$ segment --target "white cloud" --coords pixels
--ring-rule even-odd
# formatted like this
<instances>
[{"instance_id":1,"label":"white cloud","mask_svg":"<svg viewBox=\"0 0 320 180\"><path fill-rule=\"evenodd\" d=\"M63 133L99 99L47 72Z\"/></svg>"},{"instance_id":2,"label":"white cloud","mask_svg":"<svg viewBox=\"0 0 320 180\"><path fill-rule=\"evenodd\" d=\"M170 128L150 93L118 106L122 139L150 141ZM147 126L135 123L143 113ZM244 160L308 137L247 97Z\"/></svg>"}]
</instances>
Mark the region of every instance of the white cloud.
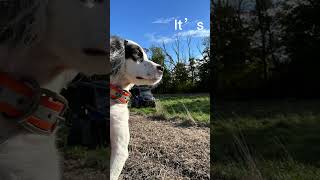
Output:
<instances>
[{"instance_id":1,"label":"white cloud","mask_svg":"<svg viewBox=\"0 0 320 180\"><path fill-rule=\"evenodd\" d=\"M167 18L160 18L152 22L152 23L157 24L167 24L174 20L176 17L171 17Z\"/></svg>"},{"instance_id":2,"label":"white cloud","mask_svg":"<svg viewBox=\"0 0 320 180\"><path fill-rule=\"evenodd\" d=\"M164 43L166 44L174 41L175 39L173 37L165 36L155 35L155 33L151 33L153 34L146 34L146 36L149 40L150 41L154 43L158 43L159 44Z\"/></svg>"},{"instance_id":3,"label":"white cloud","mask_svg":"<svg viewBox=\"0 0 320 180\"><path fill-rule=\"evenodd\" d=\"M210 35L210 30L208 29L204 29L202 30L193 30L183 31L175 34L174 36L181 37L189 36L194 37L198 37L202 38L205 37L209 37Z\"/></svg>"},{"instance_id":4,"label":"white cloud","mask_svg":"<svg viewBox=\"0 0 320 180\"><path fill-rule=\"evenodd\" d=\"M210 30L208 29L204 29L202 30L193 30L183 31L176 33L171 36L166 36L156 35L156 33L150 33L145 35L149 40L150 41L154 43L159 43L159 44L163 43L168 44L166 43L170 43L177 39L177 37L187 37L200 38L209 37L210 35Z\"/></svg>"}]
</instances>

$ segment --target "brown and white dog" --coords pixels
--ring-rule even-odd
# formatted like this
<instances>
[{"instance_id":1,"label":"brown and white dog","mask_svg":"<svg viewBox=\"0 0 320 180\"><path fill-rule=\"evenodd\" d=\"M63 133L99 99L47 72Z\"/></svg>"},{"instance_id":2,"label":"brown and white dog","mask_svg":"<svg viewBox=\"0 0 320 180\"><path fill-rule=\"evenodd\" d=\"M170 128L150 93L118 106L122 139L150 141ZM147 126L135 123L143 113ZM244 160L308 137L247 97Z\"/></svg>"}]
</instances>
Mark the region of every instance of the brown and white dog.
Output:
<instances>
[{"instance_id":1,"label":"brown and white dog","mask_svg":"<svg viewBox=\"0 0 320 180\"><path fill-rule=\"evenodd\" d=\"M110 58L112 70L110 78L111 93L110 106L110 131L111 149L110 180L117 180L128 157L128 146L130 137L128 120L129 120L128 100L128 96L130 96L129 90L135 85L155 85L162 79L163 71L163 67L160 65L149 60L143 49L135 42L128 40L124 40L118 37L111 37L110 42Z\"/></svg>"},{"instance_id":2,"label":"brown and white dog","mask_svg":"<svg viewBox=\"0 0 320 180\"><path fill-rule=\"evenodd\" d=\"M0 72L13 77L27 77L36 81L42 87L49 89L58 93L62 89L66 83L74 77L75 73L79 71L89 74L105 74L110 72L110 66L106 49L109 45L107 38L108 31L107 26L109 20L107 17L107 0L10 0L0 1ZM1 115L0 120L0 180L57 180L61 178L58 152L55 147L55 139L53 134L49 136L30 133L16 133L9 137L6 136L9 131L17 125Z\"/></svg>"}]
</instances>

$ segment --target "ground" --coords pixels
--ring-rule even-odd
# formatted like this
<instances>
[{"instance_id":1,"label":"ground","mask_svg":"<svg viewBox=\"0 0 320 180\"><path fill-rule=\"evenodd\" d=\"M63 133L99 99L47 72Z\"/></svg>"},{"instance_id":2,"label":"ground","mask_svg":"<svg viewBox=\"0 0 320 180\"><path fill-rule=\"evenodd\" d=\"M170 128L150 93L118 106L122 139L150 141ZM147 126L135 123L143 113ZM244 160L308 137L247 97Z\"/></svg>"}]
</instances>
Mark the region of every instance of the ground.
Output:
<instances>
[{"instance_id":1,"label":"ground","mask_svg":"<svg viewBox=\"0 0 320 180\"><path fill-rule=\"evenodd\" d=\"M172 180L179 179L194 179L198 180L203 179L209 179L209 172L210 154L209 147L210 143L209 132L209 127L185 126L178 122L171 122L155 120L151 118L147 118L139 115L132 115L130 121L131 142L129 147L130 155L122 174L122 179L168 179Z\"/></svg>"},{"instance_id":2,"label":"ground","mask_svg":"<svg viewBox=\"0 0 320 180\"><path fill-rule=\"evenodd\" d=\"M168 179L172 180L179 179L209 179L209 146L210 142L209 135L209 128L205 126L187 126L183 123L174 121L166 121L145 116L133 114L130 119L130 129L131 139L129 147L129 156L120 179ZM97 180L106 179L106 164L100 159L105 159L102 151L91 154L86 151L78 150L73 149L72 154L67 153L64 163L64 169L63 180Z\"/></svg>"},{"instance_id":3,"label":"ground","mask_svg":"<svg viewBox=\"0 0 320 180\"><path fill-rule=\"evenodd\" d=\"M172 180L185 179L193 179L198 180L205 179L209 179L210 165L210 139L209 118L210 114L209 109L209 94L185 94L183 95L165 95L157 96L156 108L131 108L130 118L129 122L130 126L130 132L129 157L122 172L120 179L123 180L132 179L136 180L143 179L168 179ZM82 147L69 147L65 146L65 138L60 137L62 146L61 151L64 157L63 180L102 180L107 178L109 162L105 147L94 150L88 150ZM60 133L66 135L68 132Z\"/></svg>"}]
</instances>

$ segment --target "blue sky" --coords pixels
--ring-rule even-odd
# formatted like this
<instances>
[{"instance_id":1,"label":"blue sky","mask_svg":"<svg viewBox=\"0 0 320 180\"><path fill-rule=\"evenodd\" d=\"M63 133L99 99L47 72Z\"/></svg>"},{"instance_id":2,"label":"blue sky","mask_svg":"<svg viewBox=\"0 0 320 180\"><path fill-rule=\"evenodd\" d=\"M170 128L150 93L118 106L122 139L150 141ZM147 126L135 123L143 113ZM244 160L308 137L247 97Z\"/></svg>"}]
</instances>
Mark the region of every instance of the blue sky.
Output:
<instances>
[{"instance_id":1,"label":"blue sky","mask_svg":"<svg viewBox=\"0 0 320 180\"><path fill-rule=\"evenodd\" d=\"M170 45L178 34L182 40L188 36L192 36L192 42L195 56L199 55L198 50L195 48L204 37L209 36L210 22L210 0L124 0L111 0L111 10L110 15L111 25L111 34L120 36L124 38L133 40L141 45L145 48L148 48L152 45L160 45L165 42L169 50L171 46ZM185 17L188 19L186 24L182 24L182 30L175 30L175 19L185 21ZM203 30L197 30L197 24L199 21L203 22Z\"/></svg>"}]
</instances>

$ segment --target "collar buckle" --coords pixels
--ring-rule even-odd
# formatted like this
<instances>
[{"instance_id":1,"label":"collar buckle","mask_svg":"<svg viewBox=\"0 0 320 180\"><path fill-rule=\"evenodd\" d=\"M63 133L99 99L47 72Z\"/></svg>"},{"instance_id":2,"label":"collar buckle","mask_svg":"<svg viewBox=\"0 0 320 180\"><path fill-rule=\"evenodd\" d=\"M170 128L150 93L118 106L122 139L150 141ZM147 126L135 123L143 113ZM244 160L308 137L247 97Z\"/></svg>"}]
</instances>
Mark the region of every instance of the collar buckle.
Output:
<instances>
[{"instance_id":1,"label":"collar buckle","mask_svg":"<svg viewBox=\"0 0 320 180\"><path fill-rule=\"evenodd\" d=\"M40 134L45 134L50 135L56 130L56 126L59 121L64 119L63 116L68 106L67 100L60 95L49 90L40 88L39 84L35 80L28 78L13 78L5 73L0 72L0 111L4 119L20 125L26 129L30 132Z\"/></svg>"}]
</instances>

